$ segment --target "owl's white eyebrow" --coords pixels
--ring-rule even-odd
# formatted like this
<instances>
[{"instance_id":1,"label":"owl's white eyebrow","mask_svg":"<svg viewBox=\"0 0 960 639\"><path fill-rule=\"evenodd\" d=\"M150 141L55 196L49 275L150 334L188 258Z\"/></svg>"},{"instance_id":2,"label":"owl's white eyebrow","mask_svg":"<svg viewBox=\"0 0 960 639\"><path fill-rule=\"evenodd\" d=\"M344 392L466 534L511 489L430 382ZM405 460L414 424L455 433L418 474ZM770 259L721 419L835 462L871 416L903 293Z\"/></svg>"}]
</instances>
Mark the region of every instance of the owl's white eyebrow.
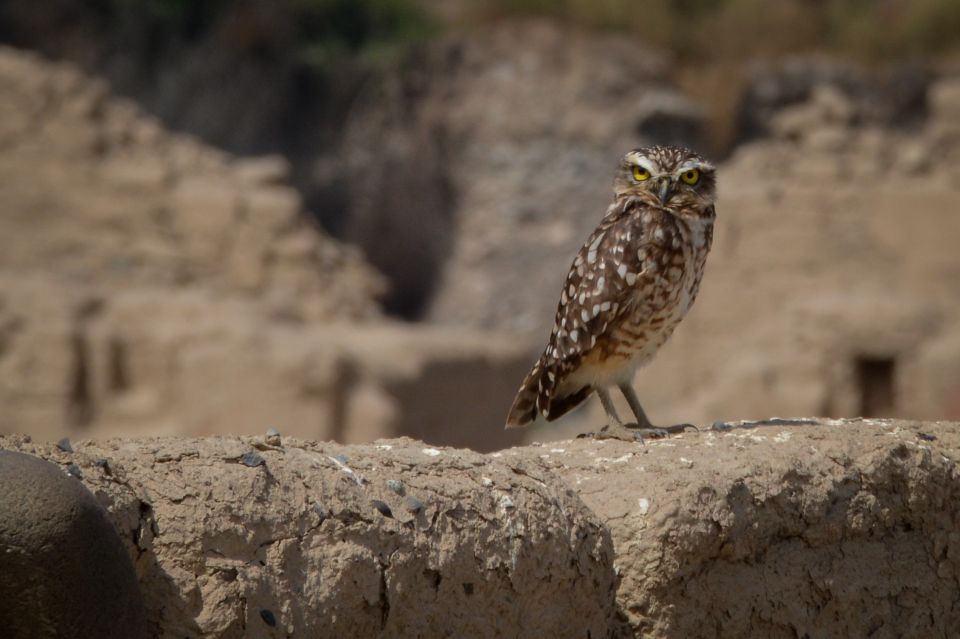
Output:
<instances>
[{"instance_id":1,"label":"owl's white eyebrow","mask_svg":"<svg viewBox=\"0 0 960 639\"><path fill-rule=\"evenodd\" d=\"M712 170L713 166L708 163L696 160L693 160L683 163L674 173L679 174L691 169L708 170Z\"/></svg>"},{"instance_id":2,"label":"owl's white eyebrow","mask_svg":"<svg viewBox=\"0 0 960 639\"><path fill-rule=\"evenodd\" d=\"M635 156L634 159L636 164L642 168L646 169L651 175L656 175L659 171L659 167L652 161L648 158L640 156Z\"/></svg>"}]
</instances>

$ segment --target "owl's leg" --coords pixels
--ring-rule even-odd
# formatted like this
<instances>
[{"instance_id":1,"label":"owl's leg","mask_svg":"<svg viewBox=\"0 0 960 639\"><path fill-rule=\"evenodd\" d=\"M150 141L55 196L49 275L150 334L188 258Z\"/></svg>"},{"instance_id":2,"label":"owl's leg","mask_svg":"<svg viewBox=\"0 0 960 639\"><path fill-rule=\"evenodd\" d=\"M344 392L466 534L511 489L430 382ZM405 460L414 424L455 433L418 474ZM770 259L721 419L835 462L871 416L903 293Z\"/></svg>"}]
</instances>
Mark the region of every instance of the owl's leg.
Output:
<instances>
[{"instance_id":1,"label":"owl's leg","mask_svg":"<svg viewBox=\"0 0 960 639\"><path fill-rule=\"evenodd\" d=\"M642 435L635 429L631 429L624 426L616 412L613 402L608 391L603 388L597 388L596 392L607 415L609 423L593 436L598 439L618 439L631 442L638 441L642 442Z\"/></svg>"},{"instance_id":2,"label":"owl's leg","mask_svg":"<svg viewBox=\"0 0 960 639\"><path fill-rule=\"evenodd\" d=\"M619 386L637 420L636 425L631 425L627 428L634 428L638 430L645 431L652 437L664 437L670 434L682 433L686 428L690 427L696 429L696 427L690 424L680 424L664 427L659 427L652 424L643 409L635 391L629 383L622 383Z\"/></svg>"}]
</instances>

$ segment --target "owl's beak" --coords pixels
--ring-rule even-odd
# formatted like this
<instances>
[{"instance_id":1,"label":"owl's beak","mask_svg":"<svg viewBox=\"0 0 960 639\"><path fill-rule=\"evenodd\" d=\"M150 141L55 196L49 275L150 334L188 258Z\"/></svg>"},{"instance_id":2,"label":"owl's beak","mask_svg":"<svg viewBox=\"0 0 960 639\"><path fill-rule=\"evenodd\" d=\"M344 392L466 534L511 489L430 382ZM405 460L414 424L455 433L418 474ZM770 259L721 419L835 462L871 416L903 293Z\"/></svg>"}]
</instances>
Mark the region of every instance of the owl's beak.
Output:
<instances>
[{"instance_id":1,"label":"owl's beak","mask_svg":"<svg viewBox=\"0 0 960 639\"><path fill-rule=\"evenodd\" d=\"M658 187L658 195L661 205L665 206L669 198L673 192L673 180L669 177L661 177Z\"/></svg>"}]
</instances>

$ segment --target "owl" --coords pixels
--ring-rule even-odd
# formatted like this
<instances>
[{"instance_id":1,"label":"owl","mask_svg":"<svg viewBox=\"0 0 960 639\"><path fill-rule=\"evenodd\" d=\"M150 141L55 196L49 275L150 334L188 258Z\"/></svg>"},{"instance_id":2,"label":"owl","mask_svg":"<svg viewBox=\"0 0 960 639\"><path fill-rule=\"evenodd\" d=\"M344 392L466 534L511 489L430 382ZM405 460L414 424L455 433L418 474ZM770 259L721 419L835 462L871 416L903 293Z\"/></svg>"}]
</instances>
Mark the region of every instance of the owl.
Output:
<instances>
[{"instance_id":1,"label":"owl","mask_svg":"<svg viewBox=\"0 0 960 639\"><path fill-rule=\"evenodd\" d=\"M659 436L682 431L685 425L657 428L648 419L631 384L636 369L650 361L688 311L696 298L712 241L715 212L716 182L715 167L695 152L671 145L634 149L622 157L614 181L614 198L602 220L576 255L565 280L548 344L520 387L507 418L507 428L521 427L536 419L538 412L550 422L566 413L597 392L609 422L595 437L642 441L642 435ZM615 410L608 388L617 386L627 400L637 422L624 425Z\"/></svg>"}]
</instances>

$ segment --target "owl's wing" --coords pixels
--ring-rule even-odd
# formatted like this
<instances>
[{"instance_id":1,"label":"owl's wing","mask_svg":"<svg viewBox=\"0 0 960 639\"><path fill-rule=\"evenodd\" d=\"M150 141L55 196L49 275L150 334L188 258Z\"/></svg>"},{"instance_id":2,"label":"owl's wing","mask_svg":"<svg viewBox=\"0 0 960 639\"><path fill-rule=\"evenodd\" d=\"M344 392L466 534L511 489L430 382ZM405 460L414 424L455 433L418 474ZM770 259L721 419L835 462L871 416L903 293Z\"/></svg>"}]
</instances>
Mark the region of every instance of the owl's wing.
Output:
<instances>
[{"instance_id":1,"label":"owl's wing","mask_svg":"<svg viewBox=\"0 0 960 639\"><path fill-rule=\"evenodd\" d=\"M567 406L560 412L551 405L561 399L557 391L566 377L579 366L582 360L624 316L632 311L637 299L635 292L636 280L643 275L644 259L638 247L643 236L643 202L629 200L614 206L580 249L569 271L562 290L549 343L539 363L541 369L537 406L550 420L574 406ZM581 389L569 389L569 395L582 395L576 403L585 399L589 392L583 393Z\"/></svg>"}]
</instances>

